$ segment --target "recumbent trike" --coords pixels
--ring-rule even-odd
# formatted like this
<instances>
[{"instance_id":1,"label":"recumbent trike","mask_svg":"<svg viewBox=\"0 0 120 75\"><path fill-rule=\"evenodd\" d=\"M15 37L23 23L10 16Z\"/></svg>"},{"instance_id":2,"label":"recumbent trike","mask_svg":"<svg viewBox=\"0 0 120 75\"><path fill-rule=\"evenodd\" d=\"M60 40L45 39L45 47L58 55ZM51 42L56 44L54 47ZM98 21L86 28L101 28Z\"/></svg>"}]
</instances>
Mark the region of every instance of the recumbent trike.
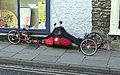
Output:
<instances>
[{"instance_id":1,"label":"recumbent trike","mask_svg":"<svg viewBox=\"0 0 120 75\"><path fill-rule=\"evenodd\" d=\"M39 44L43 43L50 46L55 46L53 45L60 46L66 46L64 47L72 45L72 43L76 44L79 48L80 51L84 54L89 56L94 55L97 51L97 49L101 47L103 44L98 43L100 44L97 43L99 42L103 42L103 40L99 34L94 32L91 33L87 35L85 35L83 39L79 38L77 38L73 36L66 31L62 25L61 27L62 21L58 22L60 23L60 26L59 27L55 27L51 34L50 34L46 37L43 39L37 39L33 37L31 37L31 36L25 28L24 27L22 31L15 30L11 30L9 31L7 37L8 35L8 38L9 42L13 44L17 44L21 41L23 41L27 43L39 43ZM57 23L53 24L56 25L56 24ZM44 42L41 41L44 40Z\"/></svg>"}]
</instances>

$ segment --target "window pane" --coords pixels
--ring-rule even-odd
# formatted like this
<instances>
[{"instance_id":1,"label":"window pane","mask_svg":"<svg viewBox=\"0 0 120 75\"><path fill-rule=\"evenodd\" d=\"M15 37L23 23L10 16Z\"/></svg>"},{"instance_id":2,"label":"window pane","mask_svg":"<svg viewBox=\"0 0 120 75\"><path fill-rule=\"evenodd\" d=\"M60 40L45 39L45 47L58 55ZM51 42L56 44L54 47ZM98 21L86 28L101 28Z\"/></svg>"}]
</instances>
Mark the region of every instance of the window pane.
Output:
<instances>
[{"instance_id":1,"label":"window pane","mask_svg":"<svg viewBox=\"0 0 120 75\"><path fill-rule=\"evenodd\" d=\"M118 29L120 29L120 3L119 6L119 24Z\"/></svg>"},{"instance_id":2,"label":"window pane","mask_svg":"<svg viewBox=\"0 0 120 75\"><path fill-rule=\"evenodd\" d=\"M120 8L119 10L119 20L120 18Z\"/></svg>"},{"instance_id":3,"label":"window pane","mask_svg":"<svg viewBox=\"0 0 120 75\"><path fill-rule=\"evenodd\" d=\"M46 29L46 0L20 0L20 28L24 28L37 29Z\"/></svg>"},{"instance_id":4,"label":"window pane","mask_svg":"<svg viewBox=\"0 0 120 75\"><path fill-rule=\"evenodd\" d=\"M17 9L18 10L17 0L0 0L0 28L18 28L18 17L17 19L18 15Z\"/></svg>"}]
</instances>

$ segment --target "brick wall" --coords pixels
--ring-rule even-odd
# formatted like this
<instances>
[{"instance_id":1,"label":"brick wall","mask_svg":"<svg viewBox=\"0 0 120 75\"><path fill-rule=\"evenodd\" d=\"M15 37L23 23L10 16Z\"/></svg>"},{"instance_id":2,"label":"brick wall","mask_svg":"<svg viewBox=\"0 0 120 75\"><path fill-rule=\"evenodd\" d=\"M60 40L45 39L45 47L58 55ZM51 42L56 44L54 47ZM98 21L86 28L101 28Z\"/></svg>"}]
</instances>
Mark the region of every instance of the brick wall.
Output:
<instances>
[{"instance_id":1,"label":"brick wall","mask_svg":"<svg viewBox=\"0 0 120 75\"><path fill-rule=\"evenodd\" d=\"M111 0L92 0L92 6L93 4L92 9L93 7L92 14L92 19L93 31L99 32L105 34L107 34L109 32L110 22L110 9L111 5L110 7L111 3Z\"/></svg>"},{"instance_id":2,"label":"brick wall","mask_svg":"<svg viewBox=\"0 0 120 75\"><path fill-rule=\"evenodd\" d=\"M51 0L51 31L53 30L54 26L53 27L54 22L58 22L57 15L56 17L55 11L56 9L56 11L58 15L59 20L63 21L63 25L67 31L71 33L73 35L79 37L83 37L85 33L90 33L92 30L92 13L91 15L92 9L92 0ZM55 10L54 9L55 6Z\"/></svg>"}]
</instances>

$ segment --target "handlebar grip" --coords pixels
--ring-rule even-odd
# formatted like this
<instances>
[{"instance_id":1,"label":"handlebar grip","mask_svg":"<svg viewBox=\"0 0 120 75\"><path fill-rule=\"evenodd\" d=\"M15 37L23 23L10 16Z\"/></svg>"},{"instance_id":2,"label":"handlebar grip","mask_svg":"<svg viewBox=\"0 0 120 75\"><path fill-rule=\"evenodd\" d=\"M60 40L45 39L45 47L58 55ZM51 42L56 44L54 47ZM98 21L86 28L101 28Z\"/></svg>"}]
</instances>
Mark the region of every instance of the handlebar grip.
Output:
<instances>
[{"instance_id":1,"label":"handlebar grip","mask_svg":"<svg viewBox=\"0 0 120 75\"><path fill-rule=\"evenodd\" d=\"M61 24L64 22L60 21L58 22Z\"/></svg>"},{"instance_id":2,"label":"handlebar grip","mask_svg":"<svg viewBox=\"0 0 120 75\"><path fill-rule=\"evenodd\" d=\"M53 25L56 26L56 23Z\"/></svg>"}]
</instances>

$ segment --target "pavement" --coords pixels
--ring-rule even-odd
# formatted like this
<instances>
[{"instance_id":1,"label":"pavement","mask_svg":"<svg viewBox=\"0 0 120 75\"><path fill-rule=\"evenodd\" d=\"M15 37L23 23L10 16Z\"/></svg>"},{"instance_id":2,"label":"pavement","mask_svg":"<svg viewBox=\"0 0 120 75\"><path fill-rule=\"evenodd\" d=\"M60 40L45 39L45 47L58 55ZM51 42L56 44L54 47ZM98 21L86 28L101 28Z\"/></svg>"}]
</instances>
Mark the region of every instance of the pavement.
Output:
<instances>
[{"instance_id":1,"label":"pavement","mask_svg":"<svg viewBox=\"0 0 120 75\"><path fill-rule=\"evenodd\" d=\"M102 48L97 50L99 51L94 55L92 56L86 56L80 52L79 51L77 48L65 48L49 47L44 45L36 44L31 44L21 43L17 45L13 45L6 41L0 41L0 63L3 64L8 64L23 65L27 65L43 67L59 69L69 70L79 72L92 72L108 74L112 75L117 74L119 75L120 73L120 51L116 50L109 50Z\"/></svg>"}]
</instances>

